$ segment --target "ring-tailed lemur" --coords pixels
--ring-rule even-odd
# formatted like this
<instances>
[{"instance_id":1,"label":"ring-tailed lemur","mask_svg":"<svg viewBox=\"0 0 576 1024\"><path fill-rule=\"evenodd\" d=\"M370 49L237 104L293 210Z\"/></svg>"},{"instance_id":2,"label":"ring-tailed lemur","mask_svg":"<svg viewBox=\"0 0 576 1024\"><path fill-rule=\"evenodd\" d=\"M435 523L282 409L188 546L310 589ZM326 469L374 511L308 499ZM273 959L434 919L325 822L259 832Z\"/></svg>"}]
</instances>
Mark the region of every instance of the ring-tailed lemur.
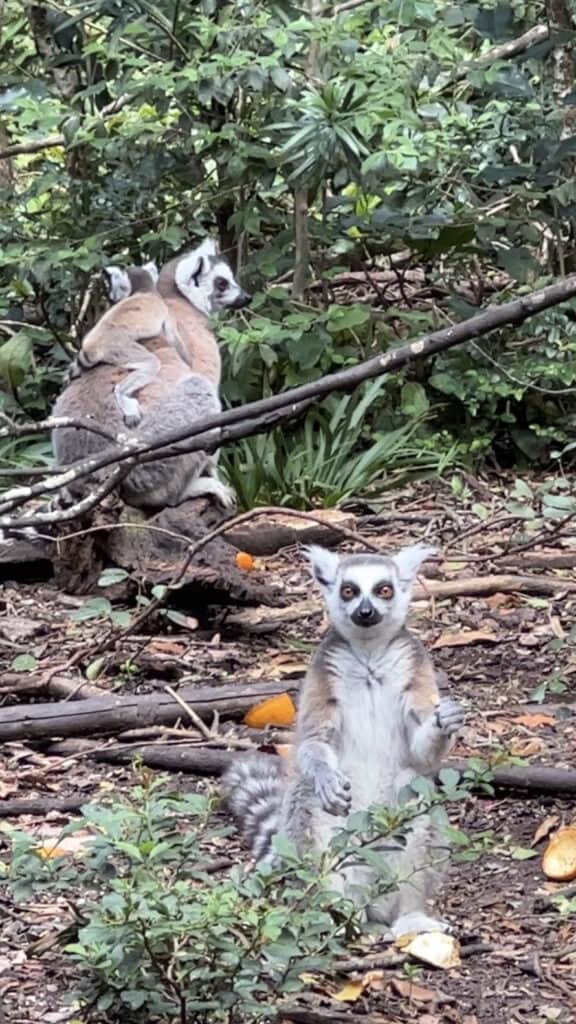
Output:
<instances>
[{"instance_id":1,"label":"ring-tailed lemur","mask_svg":"<svg viewBox=\"0 0 576 1024\"><path fill-rule=\"evenodd\" d=\"M146 348L146 343L161 336L176 349L187 363L186 353L172 323L169 311L163 299L157 291L158 271L154 262L140 267L107 266L104 270L109 298L113 305L84 337L76 360L77 372L89 370L102 363L120 367L131 372L120 380L114 390L115 397L127 427L136 427L143 417L140 405L134 394L154 380L160 371L161 363L155 354Z\"/></svg>"},{"instance_id":2,"label":"ring-tailed lemur","mask_svg":"<svg viewBox=\"0 0 576 1024\"><path fill-rule=\"evenodd\" d=\"M324 596L332 626L310 665L301 693L293 758L286 768L283 759L258 754L230 768L224 778L224 791L230 808L238 820L257 860L269 856L272 836L279 831L301 848L324 850L349 811L365 810L372 804L396 805L400 793L417 775L432 776L436 771L464 717L460 705L448 698L439 698L433 665L422 645L405 627L413 582L424 559L434 552L424 546L412 546L391 557L368 554L341 557L316 546L308 549L313 572ZM369 919L390 926L393 935L448 927L427 914L426 901L433 895L439 875L435 833L426 815L416 818L403 844L386 854L388 866L397 875L398 889L374 902L367 910ZM375 878L373 870L359 865L345 870L337 883L340 889L353 895L354 886L366 886Z\"/></svg>"},{"instance_id":3,"label":"ring-tailed lemur","mask_svg":"<svg viewBox=\"0 0 576 1024\"><path fill-rule=\"evenodd\" d=\"M153 440L169 431L186 428L220 411L221 405L218 392L221 373L221 360L217 342L208 320L210 314L219 310L240 308L249 302L250 297L238 284L228 263L218 253L215 243L208 239L195 249L171 261L160 272L157 289L169 313L169 320L180 343L176 348L161 334L141 347L158 363L154 375L145 385L140 384L138 404L143 418L133 433L138 439ZM161 458L135 466L120 485L120 496L130 505L152 511L179 504L190 497L212 494L227 507L234 503L233 492L217 477L217 453L190 452L167 459ZM124 422L116 398L118 387L131 380L125 368L103 364L73 379L58 398L53 410L53 416L92 417L96 422L120 433L124 430ZM57 465L64 468L101 450L109 443L99 435L80 429L63 428L53 431L52 443ZM81 494L87 484L80 481L70 490Z\"/></svg>"}]
</instances>

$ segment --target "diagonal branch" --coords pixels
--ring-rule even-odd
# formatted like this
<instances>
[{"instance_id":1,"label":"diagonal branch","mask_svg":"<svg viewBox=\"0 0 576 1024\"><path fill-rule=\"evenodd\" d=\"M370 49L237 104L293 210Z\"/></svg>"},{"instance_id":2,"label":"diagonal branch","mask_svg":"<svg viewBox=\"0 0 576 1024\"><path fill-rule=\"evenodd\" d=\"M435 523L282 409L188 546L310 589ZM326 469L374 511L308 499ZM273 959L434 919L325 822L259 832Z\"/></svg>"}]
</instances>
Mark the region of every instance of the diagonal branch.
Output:
<instances>
[{"instance_id":1,"label":"diagonal branch","mask_svg":"<svg viewBox=\"0 0 576 1024\"><path fill-rule=\"evenodd\" d=\"M506 325L519 324L544 310L576 296L576 274L560 282L507 303L489 307L469 319L434 332L378 356L266 399L258 400L207 418L184 429L173 430L153 440L141 441L131 437L129 447L112 446L64 471L60 476L19 489L18 498L13 494L0 503L0 527L16 525L9 517L1 514L21 506L27 500L42 493L58 491L61 487L112 464L135 459L144 462L199 450L213 451L225 444L255 433L265 432L277 423L300 413L313 402L333 392L354 390L362 382L391 373L424 357L428 357L489 333ZM217 437L205 435L217 429Z\"/></svg>"}]
</instances>

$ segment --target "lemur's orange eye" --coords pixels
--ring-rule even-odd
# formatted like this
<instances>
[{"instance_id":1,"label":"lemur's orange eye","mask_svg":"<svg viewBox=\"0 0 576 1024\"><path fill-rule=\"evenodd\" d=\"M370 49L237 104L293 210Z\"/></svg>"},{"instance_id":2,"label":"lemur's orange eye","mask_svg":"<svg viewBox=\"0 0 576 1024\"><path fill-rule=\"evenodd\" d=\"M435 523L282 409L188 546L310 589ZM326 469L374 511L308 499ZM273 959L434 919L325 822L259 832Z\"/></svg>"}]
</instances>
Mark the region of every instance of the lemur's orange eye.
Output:
<instances>
[{"instance_id":1,"label":"lemur's orange eye","mask_svg":"<svg viewBox=\"0 0 576 1024\"><path fill-rule=\"evenodd\" d=\"M388 583L383 583L375 587L374 590L375 595L381 599L385 600L389 600L393 598L394 594L394 589L392 585Z\"/></svg>"},{"instance_id":2,"label":"lemur's orange eye","mask_svg":"<svg viewBox=\"0 0 576 1024\"><path fill-rule=\"evenodd\" d=\"M351 600L358 595L359 592L357 587L353 584L349 583L343 583L340 589L340 596L342 600L347 602Z\"/></svg>"}]
</instances>

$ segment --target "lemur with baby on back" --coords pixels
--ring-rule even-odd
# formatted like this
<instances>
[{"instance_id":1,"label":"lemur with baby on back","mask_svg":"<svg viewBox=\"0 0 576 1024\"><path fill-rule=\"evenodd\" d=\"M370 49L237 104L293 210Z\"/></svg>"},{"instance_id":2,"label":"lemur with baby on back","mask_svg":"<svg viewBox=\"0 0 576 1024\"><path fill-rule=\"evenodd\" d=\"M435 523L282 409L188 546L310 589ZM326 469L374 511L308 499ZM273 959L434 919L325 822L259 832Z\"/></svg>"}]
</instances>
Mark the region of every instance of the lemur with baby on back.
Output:
<instances>
[{"instance_id":1,"label":"lemur with baby on back","mask_svg":"<svg viewBox=\"0 0 576 1024\"><path fill-rule=\"evenodd\" d=\"M412 586L422 562L434 552L417 544L389 557L372 554L339 556L318 546L308 549L312 571L325 599L331 628L314 656L301 690L293 757L286 769L283 759L260 754L248 757L230 768L224 778L224 794L258 860L273 859L270 842L277 832L292 840L298 849L324 851L350 811L365 810L376 803L397 806L400 794L417 775L433 776L463 720L462 708L451 698L440 699L432 661L417 638L405 628ZM396 890L376 899L367 909L368 919L388 926L394 937L412 931L446 930L446 923L429 915L426 903L434 894L445 855L429 817L417 816L402 844L385 844L387 866L398 874ZM375 880L374 870L363 863L345 868L333 884L346 895Z\"/></svg>"},{"instance_id":2,"label":"lemur with baby on back","mask_svg":"<svg viewBox=\"0 0 576 1024\"><path fill-rule=\"evenodd\" d=\"M205 239L200 245L163 265L154 288L152 264L141 268L108 267L109 295L115 304L84 339L72 380L59 397L52 412L55 417L87 417L121 435L127 426L135 438L149 442L171 431L186 428L221 411L220 393L221 359L217 341L208 319L211 314L226 309L239 309L250 301L212 239ZM232 490L217 477L218 455L197 451L136 464L119 486L120 497L128 504L151 512L176 505L192 497L212 494L225 508L235 504ZM82 429L64 428L53 431L52 442L56 464L62 469L100 451L110 443L96 433ZM76 480L70 488L71 494L82 494L87 484ZM143 302L151 315L142 315ZM132 295L135 284L139 291Z\"/></svg>"}]
</instances>

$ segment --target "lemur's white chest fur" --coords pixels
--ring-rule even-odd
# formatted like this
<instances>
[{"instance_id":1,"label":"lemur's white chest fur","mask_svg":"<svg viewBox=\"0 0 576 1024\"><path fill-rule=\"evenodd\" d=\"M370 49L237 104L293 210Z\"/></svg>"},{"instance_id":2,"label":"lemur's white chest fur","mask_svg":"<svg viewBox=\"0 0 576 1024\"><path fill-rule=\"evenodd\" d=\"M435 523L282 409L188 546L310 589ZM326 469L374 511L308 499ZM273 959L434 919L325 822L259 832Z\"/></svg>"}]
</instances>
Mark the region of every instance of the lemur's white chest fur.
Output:
<instances>
[{"instance_id":1,"label":"lemur's white chest fur","mask_svg":"<svg viewBox=\"0 0 576 1024\"><path fill-rule=\"evenodd\" d=\"M341 725L335 740L338 768L350 782L351 812L365 810L373 804L395 804L400 789L416 774L406 763L406 739L404 730L402 707L413 667L413 653L410 641L405 633L391 642L384 650L356 653L352 648L340 646L332 652L327 652L325 666L330 672ZM343 826L345 817L327 813L318 806L314 813L313 832L320 847L326 846L332 834Z\"/></svg>"},{"instance_id":2,"label":"lemur's white chest fur","mask_svg":"<svg viewBox=\"0 0 576 1024\"><path fill-rule=\"evenodd\" d=\"M351 780L352 810L364 809L373 802L386 803L393 802L397 796L395 785L406 744L402 725L401 704L412 666L411 648L407 640L398 638L386 650L361 659L351 649L340 652L334 692L341 708L342 728L338 739L340 770Z\"/></svg>"}]
</instances>

